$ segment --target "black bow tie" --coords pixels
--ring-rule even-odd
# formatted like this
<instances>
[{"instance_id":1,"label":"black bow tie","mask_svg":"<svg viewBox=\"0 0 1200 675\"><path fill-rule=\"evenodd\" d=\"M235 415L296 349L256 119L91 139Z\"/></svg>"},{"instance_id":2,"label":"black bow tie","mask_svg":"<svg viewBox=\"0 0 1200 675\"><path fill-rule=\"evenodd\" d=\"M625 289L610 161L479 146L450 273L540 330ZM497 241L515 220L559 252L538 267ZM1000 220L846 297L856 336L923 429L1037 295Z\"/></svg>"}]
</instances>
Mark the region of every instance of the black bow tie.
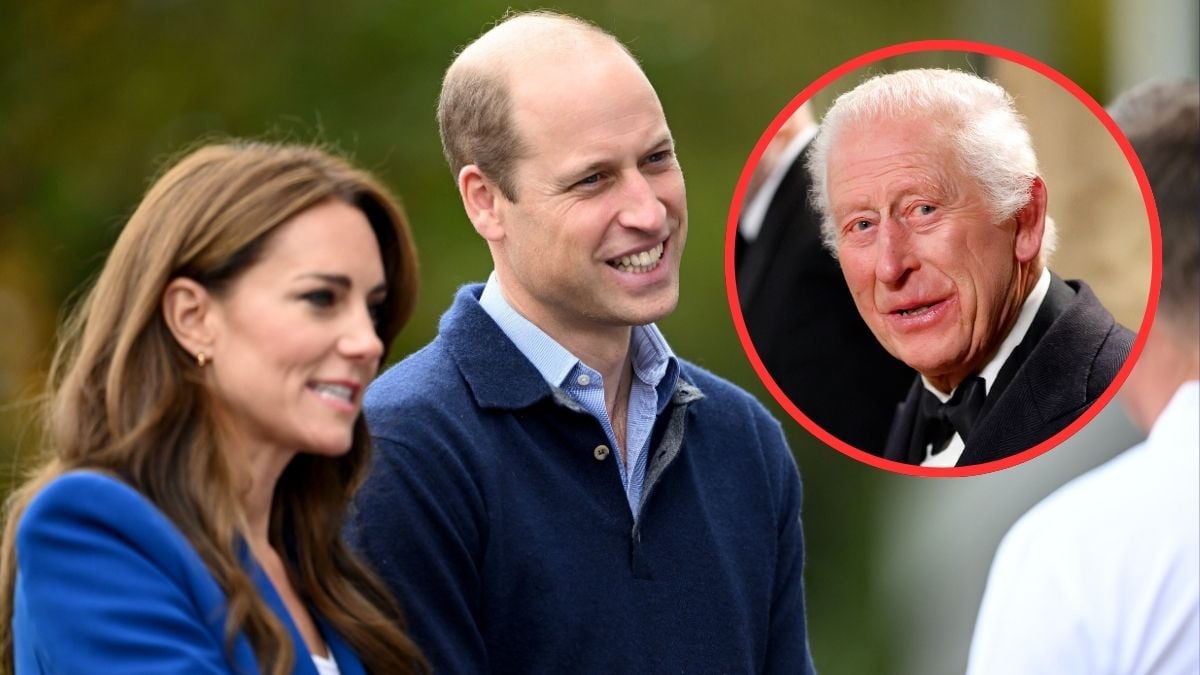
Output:
<instances>
[{"instance_id":1,"label":"black bow tie","mask_svg":"<svg viewBox=\"0 0 1200 675\"><path fill-rule=\"evenodd\" d=\"M923 389L915 425L910 456L920 457L918 463L924 459L927 446L932 446L932 455L944 450L956 431L965 443L984 403L986 395L984 379L975 375L960 383L949 400L943 404L929 389Z\"/></svg>"}]
</instances>

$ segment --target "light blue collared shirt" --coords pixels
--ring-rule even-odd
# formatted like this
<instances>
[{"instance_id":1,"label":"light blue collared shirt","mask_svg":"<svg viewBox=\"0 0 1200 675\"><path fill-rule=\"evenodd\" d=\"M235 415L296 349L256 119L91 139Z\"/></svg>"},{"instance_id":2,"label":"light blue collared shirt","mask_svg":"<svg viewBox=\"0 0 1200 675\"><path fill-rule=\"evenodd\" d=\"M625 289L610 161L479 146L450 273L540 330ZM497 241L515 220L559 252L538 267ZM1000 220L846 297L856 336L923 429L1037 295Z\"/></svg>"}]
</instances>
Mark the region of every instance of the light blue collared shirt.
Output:
<instances>
[{"instance_id":1,"label":"light blue collared shirt","mask_svg":"<svg viewBox=\"0 0 1200 675\"><path fill-rule=\"evenodd\" d=\"M655 419L670 400L678 375L677 360L659 329L653 324L632 327L629 353L633 371L626 422L626 443L623 448L616 440L605 402L604 383L601 374L585 364L512 307L503 296L497 276L492 272L480 298L480 305L551 386L559 388L600 422L612 447L621 455L628 454L624 461L616 461L631 510L636 519L641 498L651 434Z\"/></svg>"}]
</instances>

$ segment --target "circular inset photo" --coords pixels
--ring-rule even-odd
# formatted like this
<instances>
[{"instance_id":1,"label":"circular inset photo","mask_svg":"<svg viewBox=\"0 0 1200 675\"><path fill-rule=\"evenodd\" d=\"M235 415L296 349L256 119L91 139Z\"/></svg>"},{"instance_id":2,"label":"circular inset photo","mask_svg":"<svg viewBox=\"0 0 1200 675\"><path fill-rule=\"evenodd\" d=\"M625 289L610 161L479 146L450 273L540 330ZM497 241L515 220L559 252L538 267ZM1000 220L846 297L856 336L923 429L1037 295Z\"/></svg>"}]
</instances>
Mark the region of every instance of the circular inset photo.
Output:
<instances>
[{"instance_id":1,"label":"circular inset photo","mask_svg":"<svg viewBox=\"0 0 1200 675\"><path fill-rule=\"evenodd\" d=\"M856 459L895 472L924 476L971 476L1011 466L1046 452L1083 426L1112 399L1140 352L1157 300L1160 255L1157 218L1144 173L1128 142L1101 105L1065 76L1032 58L997 46L961 41L923 41L880 49L841 65L798 94L768 127L748 160L731 203L726 244L726 273L732 317L748 356L767 388L794 419L826 444Z\"/></svg>"}]
</instances>

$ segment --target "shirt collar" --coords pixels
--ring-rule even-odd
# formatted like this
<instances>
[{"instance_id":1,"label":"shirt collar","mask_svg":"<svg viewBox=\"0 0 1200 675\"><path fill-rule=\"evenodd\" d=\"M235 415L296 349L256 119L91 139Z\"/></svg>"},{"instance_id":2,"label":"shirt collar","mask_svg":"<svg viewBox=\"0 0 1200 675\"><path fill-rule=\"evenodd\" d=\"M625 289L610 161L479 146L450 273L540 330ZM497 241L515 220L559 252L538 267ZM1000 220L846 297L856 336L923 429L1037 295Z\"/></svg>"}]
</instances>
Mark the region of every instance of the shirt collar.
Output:
<instances>
[{"instance_id":1,"label":"shirt collar","mask_svg":"<svg viewBox=\"0 0 1200 675\"><path fill-rule=\"evenodd\" d=\"M562 386L580 360L546 333L514 309L503 295L498 277L494 271L490 275L479 299L479 304L517 348L531 363L547 383L554 387ZM657 387L668 372L668 368L676 359L660 330L653 324L632 327L630 354L634 375L647 384ZM667 391L674 391L674 381L670 381ZM677 373L679 368L671 368L671 373Z\"/></svg>"},{"instance_id":2,"label":"shirt collar","mask_svg":"<svg viewBox=\"0 0 1200 675\"><path fill-rule=\"evenodd\" d=\"M978 374L985 382L985 392L991 391L992 385L1004 364L1017 346L1021 343L1030 328L1037 313L1043 303L1050 285L1051 275L1047 267L1043 267L1040 278L1025 300L1015 323L993 357ZM945 394L932 385L925 375L920 375L924 387L944 403L949 400L953 393Z\"/></svg>"}]
</instances>

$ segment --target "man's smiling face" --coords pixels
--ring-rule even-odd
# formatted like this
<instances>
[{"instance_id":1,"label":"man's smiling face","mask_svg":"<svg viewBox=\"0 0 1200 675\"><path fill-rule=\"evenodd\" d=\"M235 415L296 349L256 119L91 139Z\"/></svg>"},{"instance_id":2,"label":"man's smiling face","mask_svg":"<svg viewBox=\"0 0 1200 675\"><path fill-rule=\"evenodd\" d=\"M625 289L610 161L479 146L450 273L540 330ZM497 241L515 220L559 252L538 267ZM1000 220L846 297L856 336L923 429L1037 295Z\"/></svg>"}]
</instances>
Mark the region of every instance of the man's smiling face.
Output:
<instances>
[{"instance_id":1,"label":"man's smiling face","mask_svg":"<svg viewBox=\"0 0 1200 675\"><path fill-rule=\"evenodd\" d=\"M1018 279L1015 218L994 219L982 189L957 161L950 136L927 119L911 118L863 120L841 131L830 153L827 174L831 213L836 231L836 248L847 283L864 320L887 351L948 390L987 362L1015 320L1023 296Z\"/></svg>"},{"instance_id":2,"label":"man's smiling face","mask_svg":"<svg viewBox=\"0 0 1200 675\"><path fill-rule=\"evenodd\" d=\"M496 261L505 283L504 291L514 306L538 326L581 330L648 324L669 314L678 302L679 266L687 230L685 187L672 139L656 93L634 61L615 45L597 45L594 50L565 54L564 61L528 63L511 84L513 122L526 150L515 166L515 202L499 197L504 236Z\"/></svg>"}]
</instances>

